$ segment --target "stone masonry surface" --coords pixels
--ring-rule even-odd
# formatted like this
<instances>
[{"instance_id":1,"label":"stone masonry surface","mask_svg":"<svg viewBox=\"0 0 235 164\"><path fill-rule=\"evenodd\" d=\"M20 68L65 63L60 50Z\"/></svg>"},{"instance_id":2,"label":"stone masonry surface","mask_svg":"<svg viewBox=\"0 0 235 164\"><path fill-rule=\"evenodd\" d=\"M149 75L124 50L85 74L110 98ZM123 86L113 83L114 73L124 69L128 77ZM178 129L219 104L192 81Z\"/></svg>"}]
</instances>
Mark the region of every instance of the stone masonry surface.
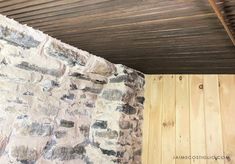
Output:
<instances>
[{"instance_id":1,"label":"stone masonry surface","mask_svg":"<svg viewBox=\"0 0 235 164\"><path fill-rule=\"evenodd\" d=\"M141 163L141 151L143 112L144 96L143 98L144 75L139 72L122 65L113 64L101 58L84 51L63 43L41 32L20 24L13 20L0 15L0 132L0 164L101 164L124 163L133 164Z\"/></svg>"}]
</instances>

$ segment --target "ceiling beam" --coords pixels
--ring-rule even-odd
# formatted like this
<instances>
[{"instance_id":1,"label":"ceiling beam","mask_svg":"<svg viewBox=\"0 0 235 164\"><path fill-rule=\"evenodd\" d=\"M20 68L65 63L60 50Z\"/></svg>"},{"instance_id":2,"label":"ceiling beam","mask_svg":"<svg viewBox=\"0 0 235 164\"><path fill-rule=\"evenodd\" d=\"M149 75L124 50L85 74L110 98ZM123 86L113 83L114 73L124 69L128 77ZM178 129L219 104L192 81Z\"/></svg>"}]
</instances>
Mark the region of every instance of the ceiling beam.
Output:
<instances>
[{"instance_id":1,"label":"ceiling beam","mask_svg":"<svg viewBox=\"0 0 235 164\"><path fill-rule=\"evenodd\" d=\"M210 4L217 16L224 27L232 42L235 47L235 39L232 31L227 24L225 19L226 19L223 15L216 3L215 0L208 0Z\"/></svg>"}]
</instances>

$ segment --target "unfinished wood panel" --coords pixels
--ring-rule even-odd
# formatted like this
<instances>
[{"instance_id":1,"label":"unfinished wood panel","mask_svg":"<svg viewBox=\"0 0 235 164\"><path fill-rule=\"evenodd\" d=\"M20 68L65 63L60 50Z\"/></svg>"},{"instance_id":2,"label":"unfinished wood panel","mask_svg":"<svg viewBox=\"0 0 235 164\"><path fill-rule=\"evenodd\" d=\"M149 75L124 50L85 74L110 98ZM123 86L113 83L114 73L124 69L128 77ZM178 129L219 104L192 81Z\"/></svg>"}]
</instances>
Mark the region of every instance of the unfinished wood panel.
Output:
<instances>
[{"instance_id":1,"label":"unfinished wood panel","mask_svg":"<svg viewBox=\"0 0 235 164\"><path fill-rule=\"evenodd\" d=\"M146 85L152 85L150 86L146 86L146 91L150 97L145 97L148 104L145 109L145 113L147 113L147 128L143 131L148 133L147 141L145 133L144 144L144 149L148 148L148 152L144 151L143 158L144 164L164 164L177 163L181 164L185 163L198 164L224 164L231 164L235 163L235 127L235 103L234 99L235 95L235 75L166 75L162 76L158 75L152 75L150 79L148 75L147 77ZM192 157L190 159L182 159L182 156ZM179 158L174 159L174 156Z\"/></svg>"},{"instance_id":2,"label":"unfinished wood panel","mask_svg":"<svg viewBox=\"0 0 235 164\"><path fill-rule=\"evenodd\" d=\"M146 76L145 79L146 80L145 85L145 92L144 97L150 97L146 99L144 104L144 108L149 110L144 110L143 116L144 114L144 120L145 120L143 124L143 151L142 160L144 164L147 164L148 162L148 158L147 158L149 153L148 152L149 143L150 143L148 139L149 137L149 113L151 110L151 105L150 101L152 96L151 95L151 85L152 87L151 82L152 84L151 78L152 80L151 76Z\"/></svg>"},{"instance_id":3,"label":"unfinished wood panel","mask_svg":"<svg viewBox=\"0 0 235 164\"><path fill-rule=\"evenodd\" d=\"M189 81L190 99L189 97L190 105L190 135L191 151L191 155L200 156L202 156L206 154L206 148L205 131L205 127L204 108L204 101L203 82L203 76L201 75L190 75L189 77ZM194 164L206 164L206 160L202 159L191 159L191 163Z\"/></svg>"},{"instance_id":4,"label":"unfinished wood panel","mask_svg":"<svg viewBox=\"0 0 235 164\"><path fill-rule=\"evenodd\" d=\"M225 164L234 164L235 162L235 154L234 156L235 148L235 100L235 76L229 75L222 75L219 77L220 87L220 95L221 109L223 136L224 155L228 157L225 160Z\"/></svg>"},{"instance_id":5,"label":"unfinished wood panel","mask_svg":"<svg viewBox=\"0 0 235 164\"><path fill-rule=\"evenodd\" d=\"M163 94L163 80L161 75L157 76L152 76L151 81L152 83L151 90L155 92L151 92L151 96L150 100L151 106L149 114L149 142L151 143L153 143L149 145L148 161L149 164L161 163L161 118Z\"/></svg>"},{"instance_id":6,"label":"unfinished wood panel","mask_svg":"<svg viewBox=\"0 0 235 164\"><path fill-rule=\"evenodd\" d=\"M219 156L223 155L222 131L221 122L220 106L219 91L218 76L216 75L206 75L208 76L204 76L204 99L205 119L206 139L206 152L207 156ZM207 162L209 164L222 164L225 162L222 160L208 159Z\"/></svg>"},{"instance_id":7,"label":"unfinished wood panel","mask_svg":"<svg viewBox=\"0 0 235 164\"><path fill-rule=\"evenodd\" d=\"M162 131L162 163L167 164L175 164L175 159L173 158L175 155L175 88L175 76L171 75L167 75L163 77L163 83L164 81L163 88L163 95L162 124L161 133Z\"/></svg>"},{"instance_id":8,"label":"unfinished wood panel","mask_svg":"<svg viewBox=\"0 0 235 164\"><path fill-rule=\"evenodd\" d=\"M176 104L175 111L176 109L176 156L188 156L190 153L190 137L189 133L190 129L189 118L189 93L188 80L188 76L186 75L177 75L176 78ZM176 159L176 164L190 164L190 160L186 159L184 160L180 159Z\"/></svg>"}]
</instances>

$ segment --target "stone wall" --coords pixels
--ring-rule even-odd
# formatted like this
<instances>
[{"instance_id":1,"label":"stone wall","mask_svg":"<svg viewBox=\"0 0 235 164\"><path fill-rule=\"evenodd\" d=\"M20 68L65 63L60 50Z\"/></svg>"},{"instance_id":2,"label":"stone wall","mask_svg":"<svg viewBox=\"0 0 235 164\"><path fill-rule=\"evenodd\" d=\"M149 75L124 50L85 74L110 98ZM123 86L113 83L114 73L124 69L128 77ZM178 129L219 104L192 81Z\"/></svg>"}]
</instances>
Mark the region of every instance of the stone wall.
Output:
<instances>
[{"instance_id":1,"label":"stone wall","mask_svg":"<svg viewBox=\"0 0 235 164\"><path fill-rule=\"evenodd\" d=\"M141 163L141 145L142 133L141 129L143 118L143 105L144 99L143 95L144 75L139 72L121 65L115 65L101 58L63 43L41 32L16 22L3 16L0 16L0 123L0 164L12 164L73 164L92 163L96 164L127 163Z\"/></svg>"}]
</instances>

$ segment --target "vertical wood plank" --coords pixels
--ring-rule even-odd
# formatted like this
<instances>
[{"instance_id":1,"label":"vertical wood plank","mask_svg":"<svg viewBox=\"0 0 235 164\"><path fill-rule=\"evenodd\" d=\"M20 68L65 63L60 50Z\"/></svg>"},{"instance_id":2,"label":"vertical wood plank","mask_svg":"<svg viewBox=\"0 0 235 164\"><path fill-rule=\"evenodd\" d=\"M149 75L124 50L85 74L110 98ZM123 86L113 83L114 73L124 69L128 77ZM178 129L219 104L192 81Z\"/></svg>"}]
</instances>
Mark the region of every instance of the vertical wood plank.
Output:
<instances>
[{"instance_id":1,"label":"vertical wood plank","mask_svg":"<svg viewBox=\"0 0 235 164\"><path fill-rule=\"evenodd\" d=\"M173 158L175 155L175 76L173 75L165 75L163 79L164 83L163 88L163 101L162 120L162 164L175 164L175 159Z\"/></svg>"},{"instance_id":2,"label":"vertical wood plank","mask_svg":"<svg viewBox=\"0 0 235 164\"><path fill-rule=\"evenodd\" d=\"M149 149L148 164L161 164L161 120L162 104L163 84L163 80L161 75L156 75L152 77L152 89L151 87L152 92L150 100L152 101L150 103L151 105L149 117L150 120L149 125Z\"/></svg>"},{"instance_id":3,"label":"vertical wood plank","mask_svg":"<svg viewBox=\"0 0 235 164\"><path fill-rule=\"evenodd\" d=\"M220 103L219 96L219 91L218 76L216 75L208 75L204 76L204 98L205 104L204 102L205 113L205 117L206 137L206 148L207 156L222 156L223 154L222 130L221 123ZM208 164L223 164L225 160L221 160L209 159L207 161Z\"/></svg>"},{"instance_id":4,"label":"vertical wood plank","mask_svg":"<svg viewBox=\"0 0 235 164\"><path fill-rule=\"evenodd\" d=\"M190 154L190 138L189 117L189 93L188 80L188 76L186 75L177 75L176 78L176 125L176 156L189 156ZM176 164L190 164L190 160L188 159L176 159Z\"/></svg>"},{"instance_id":5,"label":"vertical wood plank","mask_svg":"<svg viewBox=\"0 0 235 164\"><path fill-rule=\"evenodd\" d=\"M205 143L206 145L205 136L205 127L204 108L204 100L203 81L203 77L200 75L190 75L189 78L189 89L190 95L189 93L190 99L190 128L191 152L191 156L205 156L206 154L206 148ZM191 159L191 163L194 164L206 164L206 160L202 159Z\"/></svg>"},{"instance_id":6,"label":"vertical wood plank","mask_svg":"<svg viewBox=\"0 0 235 164\"><path fill-rule=\"evenodd\" d=\"M152 76L150 75L146 75L145 78L145 94L144 111L143 116L144 114L143 132L143 141L142 145L143 147L142 160L143 164L148 164L148 155L149 137L149 114L151 106L151 100L150 102L151 96L151 85L152 81L151 80Z\"/></svg>"},{"instance_id":7,"label":"vertical wood plank","mask_svg":"<svg viewBox=\"0 0 235 164\"><path fill-rule=\"evenodd\" d=\"M223 135L224 153L225 156L228 156L225 161L225 164L234 164L235 162L235 114L235 75L221 75L219 76L220 86L220 94L221 110Z\"/></svg>"}]
</instances>

